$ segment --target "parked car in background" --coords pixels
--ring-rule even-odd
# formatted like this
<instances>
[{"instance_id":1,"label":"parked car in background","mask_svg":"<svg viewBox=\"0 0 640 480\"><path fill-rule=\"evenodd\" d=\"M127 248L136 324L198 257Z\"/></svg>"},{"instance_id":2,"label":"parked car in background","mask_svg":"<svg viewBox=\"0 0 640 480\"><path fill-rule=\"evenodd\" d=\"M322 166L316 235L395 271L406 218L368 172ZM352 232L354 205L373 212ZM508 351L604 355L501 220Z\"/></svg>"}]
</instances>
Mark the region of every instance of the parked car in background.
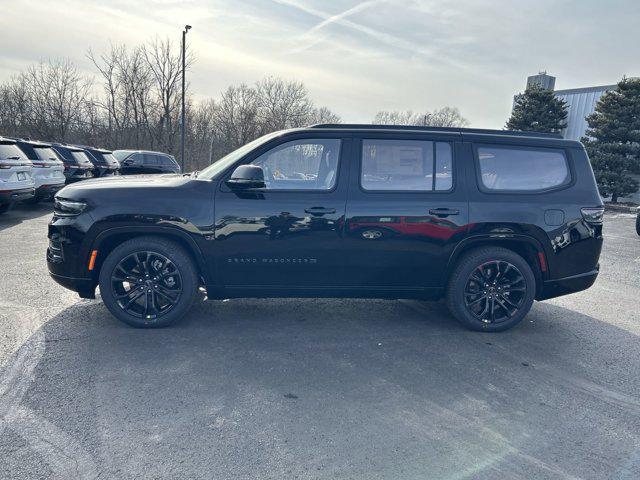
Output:
<instances>
[{"instance_id":1,"label":"parked car in background","mask_svg":"<svg viewBox=\"0 0 640 480\"><path fill-rule=\"evenodd\" d=\"M199 294L199 287L205 288L209 299L240 297L339 297L445 299L453 316L471 330L498 332L514 326L524 318L534 302L588 289L598 278L604 208L584 145L550 134L473 129L371 125L318 125L268 134L235 151L200 172L188 176L164 175L82 182L58 192L49 231L48 268L54 280L85 298L95 298L96 285L107 308L120 320L137 327L165 326L185 315Z\"/></svg>"},{"instance_id":2,"label":"parked car in background","mask_svg":"<svg viewBox=\"0 0 640 480\"><path fill-rule=\"evenodd\" d=\"M19 139L16 139L16 144L25 155L31 162L33 166L32 172L35 185L35 192L34 201L50 198L59 190L65 186L64 164L58 155L54 152L49 143Z\"/></svg>"},{"instance_id":3,"label":"parked car in background","mask_svg":"<svg viewBox=\"0 0 640 480\"><path fill-rule=\"evenodd\" d=\"M0 213L4 213L16 202L33 198L35 193L35 185L32 174L32 164L13 139L0 137Z\"/></svg>"},{"instance_id":4,"label":"parked car in background","mask_svg":"<svg viewBox=\"0 0 640 480\"><path fill-rule=\"evenodd\" d=\"M120 173L124 175L131 174L145 174L168 173L181 173L181 169L173 156L160 152L133 150L117 150L112 153L120 163Z\"/></svg>"},{"instance_id":5,"label":"parked car in background","mask_svg":"<svg viewBox=\"0 0 640 480\"><path fill-rule=\"evenodd\" d=\"M119 162L113 155L111 150L97 148L85 146L78 146L83 149L93 164L94 166L93 173L94 177L103 177L118 174L120 166Z\"/></svg>"},{"instance_id":6,"label":"parked car in background","mask_svg":"<svg viewBox=\"0 0 640 480\"><path fill-rule=\"evenodd\" d=\"M66 183L71 183L93 177L93 172L94 166L93 164L83 149L75 146L56 143L52 145L53 150L59 154L64 164L64 172L66 179Z\"/></svg>"}]
</instances>

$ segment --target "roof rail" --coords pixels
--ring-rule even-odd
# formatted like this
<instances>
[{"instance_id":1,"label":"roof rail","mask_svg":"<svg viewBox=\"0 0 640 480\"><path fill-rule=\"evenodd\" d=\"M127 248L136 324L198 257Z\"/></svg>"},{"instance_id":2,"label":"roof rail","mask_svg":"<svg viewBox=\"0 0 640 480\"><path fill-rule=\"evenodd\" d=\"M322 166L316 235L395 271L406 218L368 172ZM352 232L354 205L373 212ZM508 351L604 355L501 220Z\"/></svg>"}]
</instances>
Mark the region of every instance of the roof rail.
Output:
<instances>
[{"instance_id":1,"label":"roof rail","mask_svg":"<svg viewBox=\"0 0 640 480\"><path fill-rule=\"evenodd\" d=\"M466 133L495 135L537 137L552 138L563 139L562 135L557 133L549 133L526 131L501 130L454 127L421 126L405 125L389 125L367 124L315 124L308 127L315 129L364 129L387 130L419 131L436 132Z\"/></svg>"}]
</instances>

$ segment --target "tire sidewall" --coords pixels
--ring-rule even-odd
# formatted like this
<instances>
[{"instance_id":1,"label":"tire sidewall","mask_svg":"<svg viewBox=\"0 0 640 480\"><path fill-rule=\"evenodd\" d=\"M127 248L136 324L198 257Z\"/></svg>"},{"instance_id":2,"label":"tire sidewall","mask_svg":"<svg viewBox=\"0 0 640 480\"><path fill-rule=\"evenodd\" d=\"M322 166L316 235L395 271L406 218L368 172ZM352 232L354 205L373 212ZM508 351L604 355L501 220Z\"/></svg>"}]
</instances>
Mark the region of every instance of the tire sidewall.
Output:
<instances>
[{"instance_id":1,"label":"tire sidewall","mask_svg":"<svg viewBox=\"0 0 640 480\"><path fill-rule=\"evenodd\" d=\"M498 247L493 248L489 247L473 252L460 261L454 272L449 286L448 299L449 308L457 319L465 326L475 331L497 332L509 329L521 322L528 313L535 299L536 285L535 275L527 262L519 255L509 250ZM526 290L523 304L515 315L508 320L498 323L485 323L477 319L467 308L464 301L464 290L470 275L479 265L495 260L500 260L509 262L519 270L525 281Z\"/></svg>"},{"instance_id":2,"label":"tire sidewall","mask_svg":"<svg viewBox=\"0 0 640 480\"><path fill-rule=\"evenodd\" d=\"M132 239L115 248L106 258L101 268L99 278L99 284L102 300L110 312L118 319L131 326L139 328L159 328L168 326L178 320L185 315L192 305L197 293L198 283L198 277L191 259L187 253L176 243L162 239L158 239L150 237L145 237L137 239ZM167 257L177 268L181 277L183 288L180 299L177 304L172 307L170 311L158 318L147 320L127 313L119 306L114 296L111 281L112 274L120 261L133 253L142 251L151 251Z\"/></svg>"}]
</instances>

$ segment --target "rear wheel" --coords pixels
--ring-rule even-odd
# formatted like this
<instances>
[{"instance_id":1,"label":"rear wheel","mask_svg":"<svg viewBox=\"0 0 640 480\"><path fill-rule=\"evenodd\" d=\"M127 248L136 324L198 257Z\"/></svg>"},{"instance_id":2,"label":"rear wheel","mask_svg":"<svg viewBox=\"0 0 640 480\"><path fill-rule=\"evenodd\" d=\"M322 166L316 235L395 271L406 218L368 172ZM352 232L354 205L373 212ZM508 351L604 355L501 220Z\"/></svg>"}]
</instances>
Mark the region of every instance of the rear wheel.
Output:
<instances>
[{"instance_id":1,"label":"rear wheel","mask_svg":"<svg viewBox=\"0 0 640 480\"><path fill-rule=\"evenodd\" d=\"M478 331L489 331L493 332L506 330L518 324L528 313L534 301L536 286L535 277L530 266L521 256L510 250L498 247L485 247L471 252L463 257L456 266L450 278L447 293L447 304L454 317L467 328Z\"/></svg>"},{"instance_id":2,"label":"rear wheel","mask_svg":"<svg viewBox=\"0 0 640 480\"><path fill-rule=\"evenodd\" d=\"M100 271L99 284L102 298L109 311L118 319L134 327L147 328L164 327L181 318L191 307L197 295L198 283L197 271L188 253L179 245L172 241L155 237L140 237L125 242L114 249L105 260Z\"/></svg>"}]
</instances>

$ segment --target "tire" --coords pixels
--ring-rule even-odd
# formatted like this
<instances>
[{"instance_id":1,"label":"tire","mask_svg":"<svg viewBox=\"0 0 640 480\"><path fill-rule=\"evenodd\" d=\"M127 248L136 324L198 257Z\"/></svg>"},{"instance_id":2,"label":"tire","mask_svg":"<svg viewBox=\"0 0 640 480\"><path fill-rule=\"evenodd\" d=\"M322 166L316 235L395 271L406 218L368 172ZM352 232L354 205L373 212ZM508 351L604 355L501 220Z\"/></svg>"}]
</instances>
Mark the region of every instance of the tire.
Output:
<instances>
[{"instance_id":1,"label":"tire","mask_svg":"<svg viewBox=\"0 0 640 480\"><path fill-rule=\"evenodd\" d=\"M636 220L636 231L639 236L640 234L640 211L637 215Z\"/></svg>"},{"instance_id":2,"label":"tire","mask_svg":"<svg viewBox=\"0 0 640 480\"><path fill-rule=\"evenodd\" d=\"M534 301L536 289L535 275L527 261L513 251L500 247L483 247L465 254L457 263L449 279L446 300L450 313L464 326L473 331L495 332L504 331L516 325L527 315Z\"/></svg>"},{"instance_id":3,"label":"tire","mask_svg":"<svg viewBox=\"0 0 640 480\"><path fill-rule=\"evenodd\" d=\"M99 274L99 286L103 301L108 310L119 320L131 326L139 328L156 328L168 326L183 317L191 307L198 294L199 278L196 268L189 254L176 242L162 238L149 236L131 239L116 247L105 259Z\"/></svg>"},{"instance_id":4,"label":"tire","mask_svg":"<svg viewBox=\"0 0 640 480\"><path fill-rule=\"evenodd\" d=\"M7 212L11 209L12 205L11 203L8 203L4 204L0 204L0 214L6 213Z\"/></svg>"}]
</instances>

